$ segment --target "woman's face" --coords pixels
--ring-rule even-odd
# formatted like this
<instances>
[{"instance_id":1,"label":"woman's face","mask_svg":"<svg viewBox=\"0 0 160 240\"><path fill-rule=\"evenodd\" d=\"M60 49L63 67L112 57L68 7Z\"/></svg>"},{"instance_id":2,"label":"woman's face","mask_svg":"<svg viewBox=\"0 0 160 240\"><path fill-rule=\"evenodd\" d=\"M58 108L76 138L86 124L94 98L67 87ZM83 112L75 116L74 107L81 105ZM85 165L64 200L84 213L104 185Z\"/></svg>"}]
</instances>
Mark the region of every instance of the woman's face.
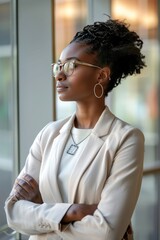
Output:
<instances>
[{"instance_id":1,"label":"woman's face","mask_svg":"<svg viewBox=\"0 0 160 240\"><path fill-rule=\"evenodd\" d=\"M59 72L55 78L56 80L56 86L59 98L63 101L89 101L95 99L94 92L94 87L100 74L100 69L88 66L85 66L77 64L76 67L73 72L71 76L66 76L63 70L63 69ZM70 44L62 51L59 61L62 64L68 60L69 59L74 59L87 63L95 65L96 58L95 54L91 54L87 53L88 46L87 45L83 45L79 43L74 42Z\"/></svg>"}]
</instances>

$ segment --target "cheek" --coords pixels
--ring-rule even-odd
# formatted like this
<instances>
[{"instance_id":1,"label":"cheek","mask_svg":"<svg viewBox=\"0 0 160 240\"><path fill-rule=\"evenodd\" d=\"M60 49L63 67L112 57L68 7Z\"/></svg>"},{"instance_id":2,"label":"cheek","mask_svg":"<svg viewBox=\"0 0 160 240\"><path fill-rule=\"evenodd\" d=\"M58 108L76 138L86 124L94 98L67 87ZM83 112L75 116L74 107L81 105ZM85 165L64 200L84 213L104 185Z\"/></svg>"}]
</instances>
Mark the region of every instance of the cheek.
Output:
<instances>
[{"instance_id":1,"label":"cheek","mask_svg":"<svg viewBox=\"0 0 160 240\"><path fill-rule=\"evenodd\" d=\"M90 71L88 71L79 73L77 72L73 77L71 85L72 84L75 88L82 90L80 91L84 90L93 91L94 85L95 85L97 81L96 74L94 74L94 73Z\"/></svg>"}]
</instances>

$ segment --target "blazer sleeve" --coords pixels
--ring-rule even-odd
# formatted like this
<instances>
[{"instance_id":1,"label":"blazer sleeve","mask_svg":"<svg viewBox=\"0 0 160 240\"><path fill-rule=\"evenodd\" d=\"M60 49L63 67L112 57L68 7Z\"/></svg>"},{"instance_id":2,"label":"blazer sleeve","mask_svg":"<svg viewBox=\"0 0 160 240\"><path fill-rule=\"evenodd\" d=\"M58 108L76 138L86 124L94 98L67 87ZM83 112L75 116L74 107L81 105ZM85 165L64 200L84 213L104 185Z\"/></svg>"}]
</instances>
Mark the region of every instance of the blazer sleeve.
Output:
<instances>
[{"instance_id":1,"label":"blazer sleeve","mask_svg":"<svg viewBox=\"0 0 160 240\"><path fill-rule=\"evenodd\" d=\"M102 240L121 240L131 220L132 215L139 195L141 185L143 170L144 141L144 137L140 130L136 129L133 129L125 133L121 133L119 137L120 141L118 148L115 155L109 178L106 181L103 190L101 194L101 199L98 205L98 207L93 216L88 215L81 220L69 225L66 230L58 233L61 237L65 239L75 240L88 240L88 237L93 240L101 239Z\"/></svg>"},{"instance_id":2,"label":"blazer sleeve","mask_svg":"<svg viewBox=\"0 0 160 240\"><path fill-rule=\"evenodd\" d=\"M12 200L12 195L14 190L13 188L10 194L5 203L5 209L8 226L18 232L25 234L31 235L51 232L62 229L60 222L63 217L68 209L72 204L65 203L45 204L47 203L40 204L36 204L29 201L24 200L20 200L16 202ZM24 174L22 173L27 173L31 175L39 183L39 174L41 165L42 153L42 148L41 139L44 132L47 127L47 125L37 136L34 141L32 145L24 167L20 173L18 177ZM24 218L25 215L25 220Z\"/></svg>"}]
</instances>

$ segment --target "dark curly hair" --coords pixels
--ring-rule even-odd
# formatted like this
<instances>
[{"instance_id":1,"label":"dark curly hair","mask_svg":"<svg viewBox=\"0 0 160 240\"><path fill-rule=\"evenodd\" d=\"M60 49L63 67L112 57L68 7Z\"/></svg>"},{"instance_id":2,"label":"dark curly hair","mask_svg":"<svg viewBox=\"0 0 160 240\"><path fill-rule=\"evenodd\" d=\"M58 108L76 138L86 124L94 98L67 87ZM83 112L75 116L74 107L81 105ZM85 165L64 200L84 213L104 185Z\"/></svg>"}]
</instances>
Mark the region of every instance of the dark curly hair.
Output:
<instances>
[{"instance_id":1,"label":"dark curly hair","mask_svg":"<svg viewBox=\"0 0 160 240\"><path fill-rule=\"evenodd\" d=\"M146 66L144 60L145 56L141 53L141 49L143 45L143 42L137 34L136 32L129 30L129 25L123 21L118 20L114 20L110 18L105 22L96 22L92 25L88 25L84 27L82 31L78 31L70 43L75 42L83 43L89 45L89 53L97 53L97 64L102 67L106 66L106 65L110 67L111 72L110 76L111 80L108 84L105 95L107 96L109 91L110 91L121 83L122 78L126 78L128 75L139 74L144 66Z\"/></svg>"}]
</instances>

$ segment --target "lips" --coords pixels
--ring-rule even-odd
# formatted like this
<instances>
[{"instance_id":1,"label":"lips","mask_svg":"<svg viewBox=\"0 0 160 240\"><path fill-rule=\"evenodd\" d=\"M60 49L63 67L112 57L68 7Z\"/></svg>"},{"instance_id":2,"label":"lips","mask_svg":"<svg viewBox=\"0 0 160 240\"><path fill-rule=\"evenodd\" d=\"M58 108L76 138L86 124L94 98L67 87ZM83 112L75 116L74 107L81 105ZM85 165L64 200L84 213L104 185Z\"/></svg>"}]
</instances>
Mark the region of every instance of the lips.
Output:
<instances>
[{"instance_id":1,"label":"lips","mask_svg":"<svg viewBox=\"0 0 160 240\"><path fill-rule=\"evenodd\" d=\"M58 84L56 85L57 91L64 91L69 87L63 84Z\"/></svg>"}]
</instances>

